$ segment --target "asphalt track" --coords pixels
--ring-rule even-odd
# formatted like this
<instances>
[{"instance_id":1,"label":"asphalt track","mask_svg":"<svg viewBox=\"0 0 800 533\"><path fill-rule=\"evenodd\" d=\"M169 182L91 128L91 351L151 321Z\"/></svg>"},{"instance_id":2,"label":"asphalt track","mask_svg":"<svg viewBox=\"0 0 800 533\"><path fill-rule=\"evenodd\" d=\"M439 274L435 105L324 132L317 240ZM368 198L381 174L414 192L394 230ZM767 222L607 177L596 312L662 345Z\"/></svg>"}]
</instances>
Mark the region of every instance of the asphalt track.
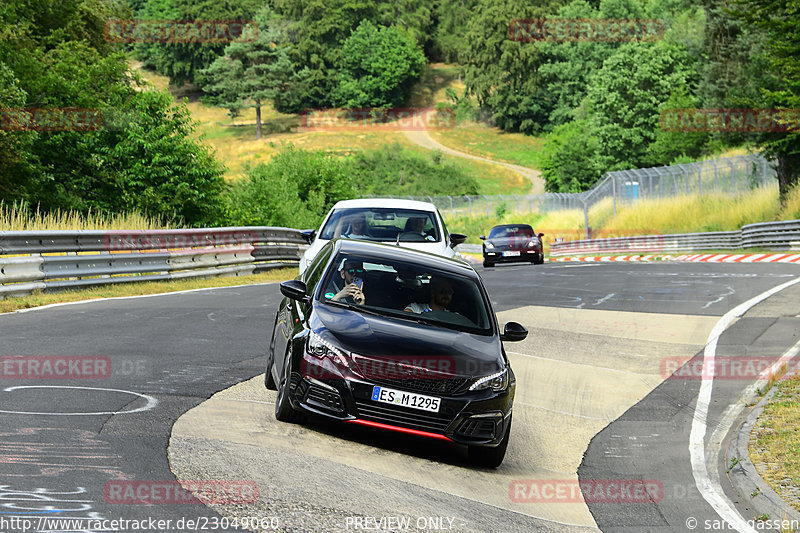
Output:
<instances>
[{"instance_id":1,"label":"asphalt track","mask_svg":"<svg viewBox=\"0 0 800 533\"><path fill-rule=\"evenodd\" d=\"M0 382L0 531L22 531L1 520L28 516L40 530L99 531L95 528L54 528L40 518L170 519L162 531L204 530L237 531L236 527L210 527L223 516L264 518L262 531L450 530L457 531L686 531L690 516L699 521L695 531L711 531L704 521L719 519L720 513L698 488L697 459L690 456L700 378L669 379L667 370L701 356L718 321L735 306L800 275L796 265L730 264L625 264L504 265L482 273L501 321L518 320L531 330L528 340L506 346L519 381L512 438L506 460L498 470L475 469L467 463L464 450L446 444L340 426L316 419L303 426L276 423L272 415L272 394L261 385L265 351L279 295L275 284L83 303L0 316L0 356L87 356L110 363L111 373L67 380L3 372ZM733 317L717 342L717 356L775 359L796 343L800 329L800 290L796 284L751 307L742 317ZM246 480L258 486L259 499L248 504L129 504L109 497L108 482L175 480ZM752 518L758 507L726 483L726 461L711 451L735 424L729 409L756 378L715 380L703 431L708 475L744 519ZM177 527L178 519L204 518L206 528ZM574 496L578 483L596 492L589 497ZM627 493L647 484L646 502Z\"/></svg>"}]
</instances>

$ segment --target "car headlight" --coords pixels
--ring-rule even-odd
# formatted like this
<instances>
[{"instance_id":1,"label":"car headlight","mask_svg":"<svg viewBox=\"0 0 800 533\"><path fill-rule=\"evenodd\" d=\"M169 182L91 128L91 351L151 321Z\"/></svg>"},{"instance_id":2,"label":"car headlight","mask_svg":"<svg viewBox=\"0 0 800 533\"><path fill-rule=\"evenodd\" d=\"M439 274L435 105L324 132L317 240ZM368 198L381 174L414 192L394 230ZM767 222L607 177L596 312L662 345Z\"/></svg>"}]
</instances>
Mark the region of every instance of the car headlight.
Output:
<instances>
[{"instance_id":1,"label":"car headlight","mask_svg":"<svg viewBox=\"0 0 800 533\"><path fill-rule=\"evenodd\" d=\"M308 337L307 350L309 354L318 358L322 359L327 357L337 364L344 367L349 368L349 364L344 352L323 339L318 335L312 331Z\"/></svg>"},{"instance_id":2,"label":"car headlight","mask_svg":"<svg viewBox=\"0 0 800 533\"><path fill-rule=\"evenodd\" d=\"M504 390L508 387L509 381L508 368L501 371L478 379L470 386L469 390L474 391L485 390L490 388L495 392L500 392Z\"/></svg>"},{"instance_id":3,"label":"car headlight","mask_svg":"<svg viewBox=\"0 0 800 533\"><path fill-rule=\"evenodd\" d=\"M493 249L494 247L494 245L489 241L485 241L485 245L486 249Z\"/></svg>"},{"instance_id":4,"label":"car headlight","mask_svg":"<svg viewBox=\"0 0 800 533\"><path fill-rule=\"evenodd\" d=\"M533 248L538 244L537 241L529 241L527 247L529 248Z\"/></svg>"}]
</instances>

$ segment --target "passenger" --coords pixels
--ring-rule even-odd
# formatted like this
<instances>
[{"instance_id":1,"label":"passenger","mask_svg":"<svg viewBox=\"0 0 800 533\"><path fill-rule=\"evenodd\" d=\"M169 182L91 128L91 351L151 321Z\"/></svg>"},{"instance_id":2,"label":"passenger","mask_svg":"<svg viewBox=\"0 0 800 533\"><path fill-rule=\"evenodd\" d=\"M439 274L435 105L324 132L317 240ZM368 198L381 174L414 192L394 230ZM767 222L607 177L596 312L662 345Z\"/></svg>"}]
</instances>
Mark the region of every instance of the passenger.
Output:
<instances>
[{"instance_id":1,"label":"passenger","mask_svg":"<svg viewBox=\"0 0 800 533\"><path fill-rule=\"evenodd\" d=\"M367 235L366 229L367 227L365 214L363 212L352 215L349 219L349 228L347 232L340 235L345 238L353 238L366 237Z\"/></svg>"},{"instance_id":2,"label":"passenger","mask_svg":"<svg viewBox=\"0 0 800 533\"><path fill-rule=\"evenodd\" d=\"M430 301L427 303L410 303L403 311L420 314L433 311L447 311L446 307L450 304L454 293L453 287L451 282L445 278L433 277L430 283Z\"/></svg>"},{"instance_id":3,"label":"passenger","mask_svg":"<svg viewBox=\"0 0 800 533\"><path fill-rule=\"evenodd\" d=\"M425 232L424 229L427 219L424 217L413 217L408 219L405 225L404 233L412 233L420 236L425 240L432 241L436 239Z\"/></svg>"},{"instance_id":4,"label":"passenger","mask_svg":"<svg viewBox=\"0 0 800 533\"><path fill-rule=\"evenodd\" d=\"M346 259L339 274L344 281L344 287L334 294L331 299L335 301L341 301L363 305L365 302L365 295L363 291L363 279L364 271L362 262L356 260ZM356 279L360 280L361 286L356 283Z\"/></svg>"}]
</instances>

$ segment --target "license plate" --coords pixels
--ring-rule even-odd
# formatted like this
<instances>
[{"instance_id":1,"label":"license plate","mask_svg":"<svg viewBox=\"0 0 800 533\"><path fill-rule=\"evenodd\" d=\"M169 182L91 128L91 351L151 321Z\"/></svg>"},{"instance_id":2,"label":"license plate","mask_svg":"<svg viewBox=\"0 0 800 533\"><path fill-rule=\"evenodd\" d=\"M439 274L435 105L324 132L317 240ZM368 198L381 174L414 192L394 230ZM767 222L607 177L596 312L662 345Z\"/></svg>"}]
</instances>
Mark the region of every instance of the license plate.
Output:
<instances>
[{"instance_id":1,"label":"license plate","mask_svg":"<svg viewBox=\"0 0 800 533\"><path fill-rule=\"evenodd\" d=\"M372 400L380 402L433 412L438 412L440 407L440 398L390 389L379 386L373 386Z\"/></svg>"},{"instance_id":2,"label":"license plate","mask_svg":"<svg viewBox=\"0 0 800 533\"><path fill-rule=\"evenodd\" d=\"M520 256L520 251L507 251L502 253L504 257Z\"/></svg>"}]
</instances>

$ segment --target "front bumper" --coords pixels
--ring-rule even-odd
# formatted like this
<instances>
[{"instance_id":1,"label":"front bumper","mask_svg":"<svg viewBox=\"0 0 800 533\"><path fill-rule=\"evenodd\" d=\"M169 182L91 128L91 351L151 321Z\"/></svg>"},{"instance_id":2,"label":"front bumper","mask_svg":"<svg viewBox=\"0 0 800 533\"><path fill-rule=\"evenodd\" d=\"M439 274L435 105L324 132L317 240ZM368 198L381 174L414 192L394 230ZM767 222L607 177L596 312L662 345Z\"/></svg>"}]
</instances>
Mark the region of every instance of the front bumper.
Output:
<instances>
[{"instance_id":1,"label":"front bumper","mask_svg":"<svg viewBox=\"0 0 800 533\"><path fill-rule=\"evenodd\" d=\"M347 422L363 422L367 425L433 437L443 437L455 443L482 446L497 446L503 438L511 416L515 387L513 372L507 388L502 393L489 390L459 393L458 387L453 393L437 394L408 387L399 387L396 382L389 384L373 380L367 380L346 369L335 369L312 356L305 355L300 372L293 374L290 389L290 400L295 407L309 412ZM374 386L382 386L441 398L440 408L437 413L371 400Z\"/></svg>"},{"instance_id":2,"label":"front bumper","mask_svg":"<svg viewBox=\"0 0 800 533\"><path fill-rule=\"evenodd\" d=\"M531 262L533 261L542 254L541 249L535 248L523 250L499 250L497 248L488 251L484 249L483 254L484 261L495 263L520 262ZM509 253L507 252L518 252L520 255L504 255Z\"/></svg>"}]
</instances>

